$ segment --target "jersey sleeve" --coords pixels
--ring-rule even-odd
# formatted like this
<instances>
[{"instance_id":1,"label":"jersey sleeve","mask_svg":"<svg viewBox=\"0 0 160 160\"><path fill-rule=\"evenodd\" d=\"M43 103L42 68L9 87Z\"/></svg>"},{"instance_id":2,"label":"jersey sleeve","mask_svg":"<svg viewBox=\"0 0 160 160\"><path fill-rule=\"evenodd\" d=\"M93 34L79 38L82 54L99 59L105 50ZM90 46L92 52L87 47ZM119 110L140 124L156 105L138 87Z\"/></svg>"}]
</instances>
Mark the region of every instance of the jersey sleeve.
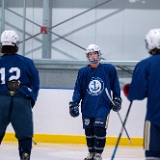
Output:
<instances>
[{"instance_id":1,"label":"jersey sleeve","mask_svg":"<svg viewBox=\"0 0 160 160\"><path fill-rule=\"evenodd\" d=\"M72 98L73 101L79 103L82 98L82 93L81 88L82 90L81 86L82 88L82 72L83 71L79 70L75 84L74 89L74 90Z\"/></svg>"},{"instance_id":2,"label":"jersey sleeve","mask_svg":"<svg viewBox=\"0 0 160 160\"><path fill-rule=\"evenodd\" d=\"M36 101L37 99L37 98L39 90L40 81L39 80L39 75L38 71L35 66L33 61L30 61L30 72L31 70L30 84L34 90L34 96Z\"/></svg>"},{"instance_id":3,"label":"jersey sleeve","mask_svg":"<svg viewBox=\"0 0 160 160\"><path fill-rule=\"evenodd\" d=\"M110 78L111 78L110 81L111 89L113 93L113 98L116 97L120 97L121 93L119 81L118 75L116 70L114 66L111 65Z\"/></svg>"},{"instance_id":4,"label":"jersey sleeve","mask_svg":"<svg viewBox=\"0 0 160 160\"><path fill-rule=\"evenodd\" d=\"M129 100L141 100L145 98L147 94L147 70L145 64L146 63L141 62L137 64L134 70L132 77L132 79L129 90L128 97Z\"/></svg>"}]
</instances>

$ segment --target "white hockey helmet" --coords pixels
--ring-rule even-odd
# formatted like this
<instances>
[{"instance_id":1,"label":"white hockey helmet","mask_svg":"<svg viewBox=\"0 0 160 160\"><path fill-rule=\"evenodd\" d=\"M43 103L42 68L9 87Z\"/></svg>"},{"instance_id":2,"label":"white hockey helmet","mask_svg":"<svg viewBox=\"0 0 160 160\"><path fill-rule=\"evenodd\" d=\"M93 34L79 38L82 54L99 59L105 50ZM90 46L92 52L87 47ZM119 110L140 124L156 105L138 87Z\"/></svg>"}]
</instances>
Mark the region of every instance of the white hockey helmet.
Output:
<instances>
[{"instance_id":1,"label":"white hockey helmet","mask_svg":"<svg viewBox=\"0 0 160 160\"><path fill-rule=\"evenodd\" d=\"M100 48L96 45L95 44L91 44L87 47L86 51L86 55L89 61L89 62L93 64L94 63L96 63L101 60L101 54L102 56ZM92 60L88 58L88 54L91 52L97 52L99 56L99 58L95 60Z\"/></svg>"},{"instance_id":2,"label":"white hockey helmet","mask_svg":"<svg viewBox=\"0 0 160 160\"><path fill-rule=\"evenodd\" d=\"M160 49L160 29L151 29L146 36L145 40L146 44L146 49L148 50L149 54L152 50L158 48L156 49Z\"/></svg>"},{"instance_id":3,"label":"white hockey helmet","mask_svg":"<svg viewBox=\"0 0 160 160\"><path fill-rule=\"evenodd\" d=\"M16 32L12 30L6 30L2 33L1 38L2 47L3 46L17 46L18 48L19 38Z\"/></svg>"}]
</instances>

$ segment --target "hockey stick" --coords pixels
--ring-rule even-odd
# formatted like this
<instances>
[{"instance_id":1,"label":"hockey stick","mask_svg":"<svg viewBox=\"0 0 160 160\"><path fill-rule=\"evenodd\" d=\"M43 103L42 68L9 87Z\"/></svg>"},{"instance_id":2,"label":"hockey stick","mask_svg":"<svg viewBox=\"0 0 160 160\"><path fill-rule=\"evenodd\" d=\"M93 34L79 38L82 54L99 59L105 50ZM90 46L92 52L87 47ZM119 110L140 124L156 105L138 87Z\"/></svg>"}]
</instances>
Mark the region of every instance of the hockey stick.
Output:
<instances>
[{"instance_id":1,"label":"hockey stick","mask_svg":"<svg viewBox=\"0 0 160 160\"><path fill-rule=\"evenodd\" d=\"M125 126L129 113L132 105L132 101L130 101L130 104L128 110L126 114L126 116L124 120L123 125L121 129L121 131L118 138L117 142L112 155L111 160L115 159L114 158L119 144L121 136L122 136L123 130Z\"/></svg>"},{"instance_id":2,"label":"hockey stick","mask_svg":"<svg viewBox=\"0 0 160 160\"><path fill-rule=\"evenodd\" d=\"M113 105L115 106L115 104L110 95L109 94L107 87L105 90L108 97ZM130 139L129 135L125 127L122 128L124 129L130 143L131 145L132 143ZM118 115L122 125L123 127L123 121L118 111L117 113Z\"/></svg>"},{"instance_id":3,"label":"hockey stick","mask_svg":"<svg viewBox=\"0 0 160 160\"><path fill-rule=\"evenodd\" d=\"M34 145L37 145L37 141L36 143L33 139L32 142Z\"/></svg>"}]
</instances>

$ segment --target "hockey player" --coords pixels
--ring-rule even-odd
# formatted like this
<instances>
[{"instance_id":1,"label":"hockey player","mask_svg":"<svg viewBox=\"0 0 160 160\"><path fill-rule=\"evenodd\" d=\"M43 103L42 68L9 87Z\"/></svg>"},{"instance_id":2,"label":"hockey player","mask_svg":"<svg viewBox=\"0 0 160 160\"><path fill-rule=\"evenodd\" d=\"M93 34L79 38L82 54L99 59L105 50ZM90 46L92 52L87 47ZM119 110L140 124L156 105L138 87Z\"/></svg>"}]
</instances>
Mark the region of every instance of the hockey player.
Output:
<instances>
[{"instance_id":1,"label":"hockey player","mask_svg":"<svg viewBox=\"0 0 160 160\"><path fill-rule=\"evenodd\" d=\"M121 109L121 105L120 88L117 74L116 70L114 66L110 64L100 64L101 56L101 52L98 46L94 44L90 44L86 50L86 56L89 61L89 65L86 66L80 69L76 80L72 100L69 104L70 114L72 117L77 117L79 114L79 104L81 100L81 110L82 114L83 126L85 133L89 154L84 160L102 160L101 155L103 151L105 146L106 138L107 121L109 117L110 110L113 109L116 113ZM111 96L111 91L112 93L113 99L116 105L114 107L111 103L104 89L107 88Z\"/></svg>"},{"instance_id":2,"label":"hockey player","mask_svg":"<svg viewBox=\"0 0 160 160\"><path fill-rule=\"evenodd\" d=\"M21 55L17 54L18 50L18 36L16 32L12 30L5 30L1 36L1 45L2 43L1 53L3 54L0 58L0 145L2 141L5 134L6 128L10 122L15 132L15 135L18 140L20 160L29 160L30 158L32 146L33 128L33 124L32 109L34 105L38 95L39 87L39 77L38 72L32 60Z\"/></svg>"},{"instance_id":3,"label":"hockey player","mask_svg":"<svg viewBox=\"0 0 160 160\"><path fill-rule=\"evenodd\" d=\"M145 40L146 44L146 47L148 51L151 56L150 57L143 60L138 63L135 68L132 76L132 80L130 85L128 84L124 87L124 91L130 101L135 100L142 100L147 97L147 110L145 119L144 136L144 144L145 154L146 160L160 160L160 88L159 90L160 84L160 29L151 29L146 36Z\"/></svg>"}]
</instances>

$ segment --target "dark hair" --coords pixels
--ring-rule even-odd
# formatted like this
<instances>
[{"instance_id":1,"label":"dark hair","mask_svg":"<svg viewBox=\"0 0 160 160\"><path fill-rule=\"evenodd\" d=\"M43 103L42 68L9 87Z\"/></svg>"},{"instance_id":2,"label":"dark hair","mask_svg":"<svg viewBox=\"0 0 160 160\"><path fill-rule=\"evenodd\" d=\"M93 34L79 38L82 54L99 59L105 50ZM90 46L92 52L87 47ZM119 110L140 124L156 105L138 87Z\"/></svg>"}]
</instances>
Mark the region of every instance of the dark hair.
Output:
<instances>
[{"instance_id":1,"label":"dark hair","mask_svg":"<svg viewBox=\"0 0 160 160\"><path fill-rule=\"evenodd\" d=\"M151 55L153 51L155 53L160 53L160 49L155 48L151 50L150 53Z\"/></svg>"},{"instance_id":2,"label":"dark hair","mask_svg":"<svg viewBox=\"0 0 160 160\"><path fill-rule=\"evenodd\" d=\"M11 54L19 52L18 51L18 47L16 46L2 46L1 51L1 53L6 54Z\"/></svg>"}]
</instances>

